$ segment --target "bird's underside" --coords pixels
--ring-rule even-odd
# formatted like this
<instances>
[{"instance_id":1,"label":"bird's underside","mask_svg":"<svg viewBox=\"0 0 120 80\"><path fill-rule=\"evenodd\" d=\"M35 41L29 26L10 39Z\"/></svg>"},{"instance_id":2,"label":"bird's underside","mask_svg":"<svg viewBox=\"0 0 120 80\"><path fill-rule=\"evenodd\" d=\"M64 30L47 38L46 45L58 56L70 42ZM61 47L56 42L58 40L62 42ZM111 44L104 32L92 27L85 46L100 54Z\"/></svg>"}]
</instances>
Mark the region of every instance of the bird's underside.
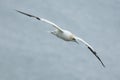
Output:
<instances>
[{"instance_id":1,"label":"bird's underside","mask_svg":"<svg viewBox=\"0 0 120 80\"><path fill-rule=\"evenodd\" d=\"M78 43L78 41L80 41L86 45L88 49L92 52L101 63L103 67L105 67L104 63L102 61L98 56L96 52L92 47L91 45L90 45L82 39L74 35L70 32L66 30L63 29L54 23L46 19L38 17L35 16L27 13L21 12L23 11L15 10L18 12L27 16L32 17L36 19L47 23L50 24L55 28L57 29L51 33L62 39L66 41L74 41Z\"/></svg>"}]
</instances>

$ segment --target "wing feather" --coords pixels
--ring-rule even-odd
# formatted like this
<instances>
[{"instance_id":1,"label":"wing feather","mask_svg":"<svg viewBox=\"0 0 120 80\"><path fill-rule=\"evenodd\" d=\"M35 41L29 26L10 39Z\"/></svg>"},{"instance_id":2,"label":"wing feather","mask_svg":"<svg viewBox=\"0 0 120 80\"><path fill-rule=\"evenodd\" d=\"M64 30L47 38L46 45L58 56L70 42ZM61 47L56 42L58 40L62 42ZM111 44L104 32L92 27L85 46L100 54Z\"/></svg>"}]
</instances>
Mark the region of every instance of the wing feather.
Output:
<instances>
[{"instance_id":1,"label":"wing feather","mask_svg":"<svg viewBox=\"0 0 120 80\"><path fill-rule=\"evenodd\" d=\"M78 40L85 44L87 47L96 57L101 63L103 67L105 67L104 63L102 61L99 57L96 52L93 48L92 46L82 39L78 37L76 37L76 40Z\"/></svg>"},{"instance_id":2,"label":"wing feather","mask_svg":"<svg viewBox=\"0 0 120 80\"><path fill-rule=\"evenodd\" d=\"M61 31L63 31L63 29L59 27L59 26L52 22L46 19L35 16L21 11L17 10L16 11L22 14L26 15L30 17L32 17L36 19L47 23L50 24L55 28Z\"/></svg>"}]
</instances>

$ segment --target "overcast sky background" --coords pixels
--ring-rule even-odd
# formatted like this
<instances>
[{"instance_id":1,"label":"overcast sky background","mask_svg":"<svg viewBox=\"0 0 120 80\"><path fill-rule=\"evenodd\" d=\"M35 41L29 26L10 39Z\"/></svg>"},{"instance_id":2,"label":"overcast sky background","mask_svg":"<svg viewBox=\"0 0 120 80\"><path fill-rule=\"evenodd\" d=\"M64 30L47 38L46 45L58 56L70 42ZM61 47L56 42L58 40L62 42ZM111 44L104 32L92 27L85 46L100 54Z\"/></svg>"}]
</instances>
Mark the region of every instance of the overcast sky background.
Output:
<instances>
[{"instance_id":1,"label":"overcast sky background","mask_svg":"<svg viewBox=\"0 0 120 80\"><path fill-rule=\"evenodd\" d=\"M0 0L0 80L120 80L120 61L119 63L120 57L120 0ZM103 68L99 61L96 58L82 43L79 45L75 43L70 42L66 42L62 40L57 38L47 32L55 29L50 25L36 20L23 15L16 12L15 9L35 15L41 17L45 18L55 23L65 29L69 30L78 36L81 37L93 46L97 51L99 56L102 60L106 66L106 68Z\"/></svg>"}]
</instances>

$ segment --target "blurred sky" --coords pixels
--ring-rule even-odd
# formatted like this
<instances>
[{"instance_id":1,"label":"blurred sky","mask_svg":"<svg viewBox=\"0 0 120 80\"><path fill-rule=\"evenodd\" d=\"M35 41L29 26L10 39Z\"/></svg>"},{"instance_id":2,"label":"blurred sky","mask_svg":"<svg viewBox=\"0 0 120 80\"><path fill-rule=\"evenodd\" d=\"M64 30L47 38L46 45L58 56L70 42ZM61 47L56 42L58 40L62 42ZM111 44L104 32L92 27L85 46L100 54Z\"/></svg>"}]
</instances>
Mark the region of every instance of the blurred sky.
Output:
<instances>
[{"instance_id":1,"label":"blurred sky","mask_svg":"<svg viewBox=\"0 0 120 80\"><path fill-rule=\"evenodd\" d=\"M120 32L120 0L0 0L0 80L120 80L120 61L119 63L120 57L120 36L119 38ZM47 32L55 29L50 25L36 20L23 15L16 12L15 9L35 15L41 17L45 18L55 23L65 29L69 30L78 36L81 37L93 46L97 51L99 56L102 60L106 66L106 68L103 68L99 61L96 58L83 44L78 45L78 44L70 42L66 42L48 33Z\"/></svg>"}]
</instances>

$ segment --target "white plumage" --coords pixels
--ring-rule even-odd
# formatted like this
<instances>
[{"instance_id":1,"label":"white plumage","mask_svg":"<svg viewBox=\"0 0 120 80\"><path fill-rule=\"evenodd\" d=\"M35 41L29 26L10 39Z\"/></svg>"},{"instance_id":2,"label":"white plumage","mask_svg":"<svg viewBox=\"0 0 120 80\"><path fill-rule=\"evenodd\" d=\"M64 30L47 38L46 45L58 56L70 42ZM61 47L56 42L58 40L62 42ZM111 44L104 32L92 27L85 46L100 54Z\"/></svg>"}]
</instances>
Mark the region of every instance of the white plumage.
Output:
<instances>
[{"instance_id":1,"label":"white plumage","mask_svg":"<svg viewBox=\"0 0 120 80\"><path fill-rule=\"evenodd\" d=\"M91 46L91 45L86 42L82 39L76 36L69 31L63 29L54 23L46 19L37 17L33 15L27 13L21 12L23 11L15 10L18 12L22 14L26 15L30 17L36 18L36 19L47 23L52 25L55 29L55 30L51 32L52 34L66 41L72 41L78 43L78 41L80 41L85 44L90 51L94 54L101 63L104 68L105 66L101 60L98 56L96 52Z\"/></svg>"}]
</instances>

